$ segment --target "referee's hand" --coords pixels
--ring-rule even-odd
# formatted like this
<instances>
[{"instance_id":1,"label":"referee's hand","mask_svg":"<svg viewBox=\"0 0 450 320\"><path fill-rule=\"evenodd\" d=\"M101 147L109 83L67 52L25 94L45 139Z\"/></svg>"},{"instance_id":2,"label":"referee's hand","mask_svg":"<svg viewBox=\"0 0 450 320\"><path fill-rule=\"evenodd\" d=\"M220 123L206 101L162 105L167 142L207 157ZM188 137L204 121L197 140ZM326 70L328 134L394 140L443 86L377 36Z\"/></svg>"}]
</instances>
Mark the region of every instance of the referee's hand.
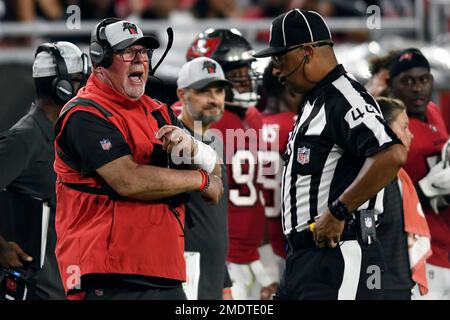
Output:
<instances>
[{"instance_id":1,"label":"referee's hand","mask_svg":"<svg viewBox=\"0 0 450 320\"><path fill-rule=\"evenodd\" d=\"M345 221L340 221L333 216L327 207L326 211L319 218L316 222L313 230L314 236L314 240L318 248L325 248L323 247L335 248L339 242L345 226Z\"/></svg>"},{"instance_id":2,"label":"referee's hand","mask_svg":"<svg viewBox=\"0 0 450 320\"><path fill-rule=\"evenodd\" d=\"M13 242L6 242L0 236L0 267L6 268L23 267L23 262L28 263L32 261L32 257L25 253L22 249L17 243Z\"/></svg>"}]
</instances>

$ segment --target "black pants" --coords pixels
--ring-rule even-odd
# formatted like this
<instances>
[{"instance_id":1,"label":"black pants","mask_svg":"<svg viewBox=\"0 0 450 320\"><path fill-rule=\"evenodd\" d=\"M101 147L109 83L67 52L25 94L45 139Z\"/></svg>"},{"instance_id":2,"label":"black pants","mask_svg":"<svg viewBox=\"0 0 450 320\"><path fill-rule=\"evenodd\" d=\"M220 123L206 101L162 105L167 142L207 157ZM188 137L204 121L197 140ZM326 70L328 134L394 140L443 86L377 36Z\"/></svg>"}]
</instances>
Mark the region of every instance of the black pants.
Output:
<instances>
[{"instance_id":1,"label":"black pants","mask_svg":"<svg viewBox=\"0 0 450 320\"><path fill-rule=\"evenodd\" d=\"M383 291L383 295L385 300L411 300L412 292L411 294L411 289L398 290L394 290L384 289Z\"/></svg>"},{"instance_id":2,"label":"black pants","mask_svg":"<svg viewBox=\"0 0 450 320\"><path fill-rule=\"evenodd\" d=\"M123 288L125 287L117 288L100 288L96 289L92 288L88 288L86 291L86 300L188 300L183 290L181 285L174 288L164 288L166 289L148 287L146 288Z\"/></svg>"},{"instance_id":3,"label":"black pants","mask_svg":"<svg viewBox=\"0 0 450 320\"><path fill-rule=\"evenodd\" d=\"M291 239L290 246L286 262L286 268L282 277L275 299L325 300L350 299L360 299L367 300L383 298L381 287L381 273L384 268L381 249L379 243L375 243L367 247L362 247L360 243L356 240L356 236L350 236L335 248L317 248L313 240L313 234L309 231L303 231L295 235L295 239Z\"/></svg>"}]
</instances>

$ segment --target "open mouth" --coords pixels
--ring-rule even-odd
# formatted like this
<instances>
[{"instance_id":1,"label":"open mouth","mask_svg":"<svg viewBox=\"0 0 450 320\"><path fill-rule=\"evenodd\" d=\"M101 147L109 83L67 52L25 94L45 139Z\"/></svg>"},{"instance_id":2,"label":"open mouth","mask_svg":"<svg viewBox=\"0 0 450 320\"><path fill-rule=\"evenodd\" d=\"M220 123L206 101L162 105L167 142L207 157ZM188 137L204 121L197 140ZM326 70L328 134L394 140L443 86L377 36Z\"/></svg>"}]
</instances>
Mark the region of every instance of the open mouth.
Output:
<instances>
[{"instance_id":1,"label":"open mouth","mask_svg":"<svg viewBox=\"0 0 450 320\"><path fill-rule=\"evenodd\" d=\"M143 81L143 74L145 74L141 71L137 71L130 73L129 76L128 76L132 83L141 84Z\"/></svg>"}]
</instances>

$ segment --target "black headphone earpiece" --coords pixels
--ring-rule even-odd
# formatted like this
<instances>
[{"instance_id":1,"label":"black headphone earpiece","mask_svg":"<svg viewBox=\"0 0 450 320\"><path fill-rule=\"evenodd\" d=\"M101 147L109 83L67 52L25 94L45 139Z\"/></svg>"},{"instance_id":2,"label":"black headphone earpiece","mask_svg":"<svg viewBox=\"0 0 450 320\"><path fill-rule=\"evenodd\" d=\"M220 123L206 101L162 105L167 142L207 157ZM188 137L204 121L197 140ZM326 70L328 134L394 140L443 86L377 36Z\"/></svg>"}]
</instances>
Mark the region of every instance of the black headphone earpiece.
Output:
<instances>
[{"instance_id":1,"label":"black headphone earpiece","mask_svg":"<svg viewBox=\"0 0 450 320\"><path fill-rule=\"evenodd\" d=\"M47 52L52 55L55 59L56 63L56 75L52 83L52 92L54 96L64 103L68 101L75 95L75 91L65 62L59 50L54 43L44 43L38 47L36 51L35 58L39 52Z\"/></svg>"},{"instance_id":2,"label":"black headphone earpiece","mask_svg":"<svg viewBox=\"0 0 450 320\"><path fill-rule=\"evenodd\" d=\"M112 65L113 59L113 51L110 44L107 39L105 32L105 28L107 25L123 20L116 18L105 18L97 24L93 32L89 51L91 60L94 64L107 68Z\"/></svg>"}]
</instances>

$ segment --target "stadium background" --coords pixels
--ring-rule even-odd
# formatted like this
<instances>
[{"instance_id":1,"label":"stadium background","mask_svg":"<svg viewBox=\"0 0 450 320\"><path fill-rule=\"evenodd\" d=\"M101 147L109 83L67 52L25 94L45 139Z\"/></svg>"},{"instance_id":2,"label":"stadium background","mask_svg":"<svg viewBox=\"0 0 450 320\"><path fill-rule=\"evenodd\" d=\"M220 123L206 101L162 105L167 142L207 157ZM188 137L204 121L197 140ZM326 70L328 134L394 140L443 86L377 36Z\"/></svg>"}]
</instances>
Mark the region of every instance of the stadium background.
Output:
<instances>
[{"instance_id":1,"label":"stadium background","mask_svg":"<svg viewBox=\"0 0 450 320\"><path fill-rule=\"evenodd\" d=\"M156 74L159 79L151 79L147 86L147 94L170 104L175 100L176 79L179 68L185 61L185 53L196 35L207 28L237 28L253 44L255 51L267 45L270 21L277 15L293 7L316 10L326 17L333 34L339 61L364 84L370 76L367 61L369 57L385 53L390 50L411 47L419 47L431 63L435 82L434 101L441 106L447 126L450 130L450 0L362 0L358 1L342 0L0 0L0 123L0 132L6 130L28 111L30 104L34 99L33 81L31 75L31 67L36 47L42 42L63 40L75 42L84 52L88 52L89 34L99 20L108 16L127 18L139 24L145 33L156 35L161 40L161 48L155 52L153 63L157 62L167 43L166 27L171 26L174 31L174 45ZM268 60L259 60L256 67L262 72Z\"/></svg>"}]
</instances>

